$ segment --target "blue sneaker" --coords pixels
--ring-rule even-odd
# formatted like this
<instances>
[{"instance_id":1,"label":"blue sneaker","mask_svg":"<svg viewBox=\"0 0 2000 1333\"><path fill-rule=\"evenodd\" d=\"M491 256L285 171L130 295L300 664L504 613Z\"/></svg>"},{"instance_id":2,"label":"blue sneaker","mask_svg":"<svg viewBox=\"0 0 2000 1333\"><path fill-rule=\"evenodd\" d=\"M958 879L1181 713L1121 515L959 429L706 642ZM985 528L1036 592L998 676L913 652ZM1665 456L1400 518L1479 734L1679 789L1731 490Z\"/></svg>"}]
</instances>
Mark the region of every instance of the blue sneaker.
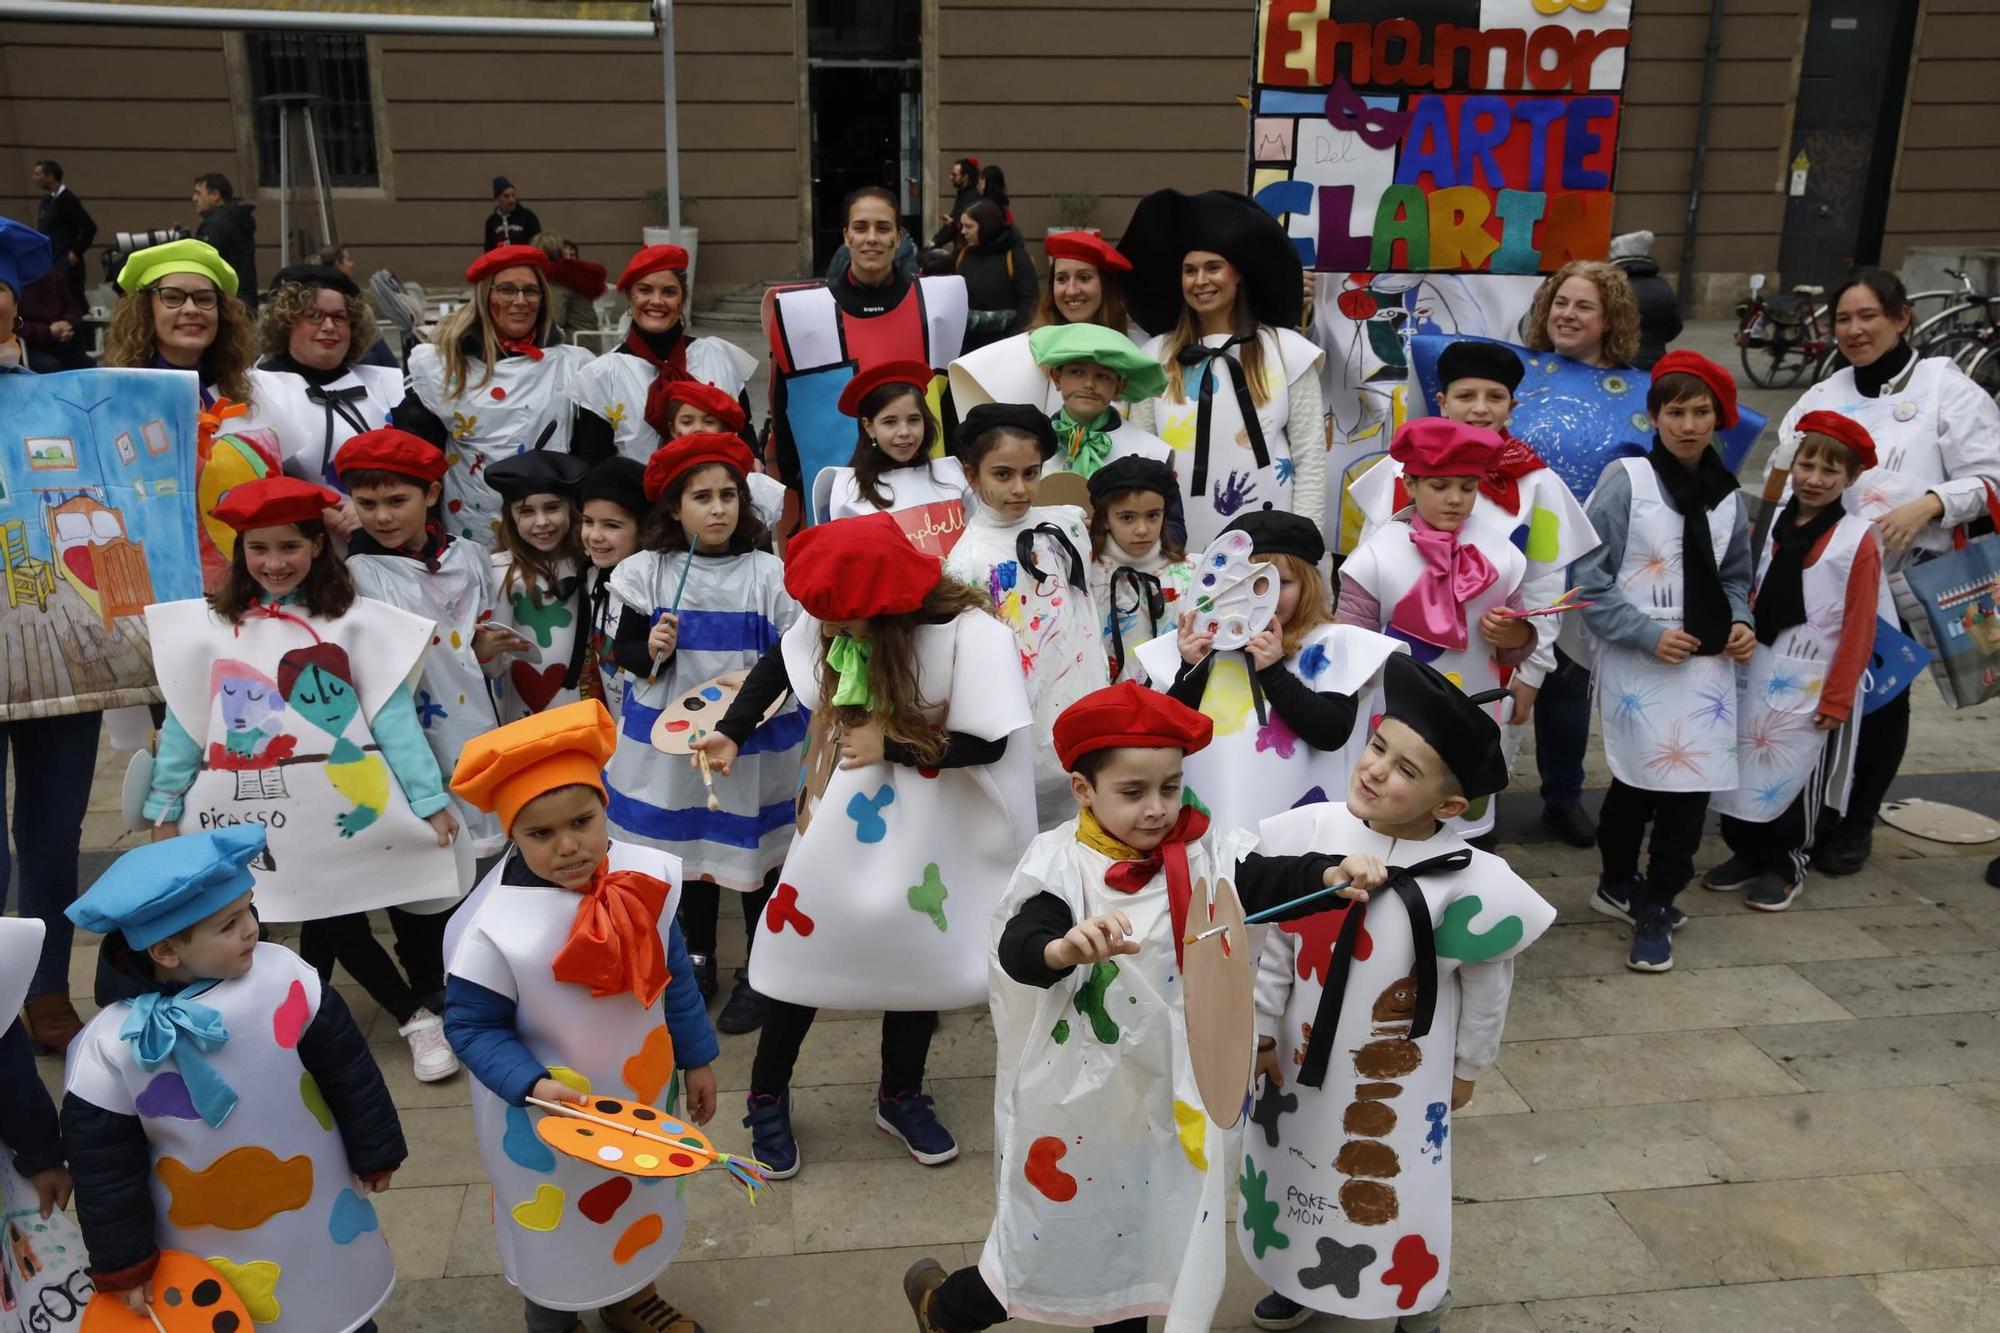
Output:
<instances>
[{"instance_id":1,"label":"blue sneaker","mask_svg":"<svg viewBox=\"0 0 2000 1333\"><path fill-rule=\"evenodd\" d=\"M959 1155L958 1145L936 1116L932 1097L914 1091L893 1096L879 1092L875 1122L878 1129L902 1141L912 1158L921 1165L934 1166L950 1162Z\"/></svg>"},{"instance_id":2,"label":"blue sneaker","mask_svg":"<svg viewBox=\"0 0 2000 1333\"><path fill-rule=\"evenodd\" d=\"M1294 1301L1274 1290L1258 1302L1252 1310L1253 1323L1260 1329L1275 1330L1288 1330L1297 1328L1314 1317L1317 1312Z\"/></svg>"},{"instance_id":3,"label":"blue sneaker","mask_svg":"<svg viewBox=\"0 0 2000 1333\"><path fill-rule=\"evenodd\" d=\"M781 1095L752 1093L747 1096L747 1113L742 1122L752 1133L752 1156L766 1167L765 1176L772 1180L785 1180L797 1175L801 1167L797 1142L791 1125L789 1091Z\"/></svg>"},{"instance_id":4,"label":"blue sneaker","mask_svg":"<svg viewBox=\"0 0 2000 1333\"><path fill-rule=\"evenodd\" d=\"M1672 928L1668 908L1653 906L1645 909L1636 925L1627 964L1631 970L1647 972L1665 972L1673 967Z\"/></svg>"}]
</instances>

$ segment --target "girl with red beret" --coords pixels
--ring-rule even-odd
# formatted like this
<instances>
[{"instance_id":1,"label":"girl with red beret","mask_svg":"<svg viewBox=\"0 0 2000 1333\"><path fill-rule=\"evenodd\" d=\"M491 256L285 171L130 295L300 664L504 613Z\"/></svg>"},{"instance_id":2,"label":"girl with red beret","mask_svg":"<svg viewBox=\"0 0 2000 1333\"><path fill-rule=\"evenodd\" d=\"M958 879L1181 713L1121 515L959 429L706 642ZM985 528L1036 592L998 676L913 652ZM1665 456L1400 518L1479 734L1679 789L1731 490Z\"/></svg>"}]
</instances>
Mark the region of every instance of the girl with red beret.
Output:
<instances>
[{"instance_id":1,"label":"girl with red beret","mask_svg":"<svg viewBox=\"0 0 2000 1333\"><path fill-rule=\"evenodd\" d=\"M756 442L748 427L747 407L739 394L733 397L718 385L695 379L656 378L646 394L645 420L666 443L697 432L734 434L755 452ZM746 475L750 504L767 529L774 529L782 517L785 495L783 484L761 471L755 470Z\"/></svg>"},{"instance_id":2,"label":"girl with red beret","mask_svg":"<svg viewBox=\"0 0 2000 1333\"><path fill-rule=\"evenodd\" d=\"M652 744L656 720L693 698L696 721L721 714L723 702L702 697L699 687L722 676L746 674L798 618L798 607L784 588L784 568L778 557L757 548L766 530L748 503L746 479L754 460L739 438L729 434L695 433L661 446L647 467L643 485L652 508L642 533L643 549L616 566L609 586L622 607L611 653L631 679L624 701L618 745L607 770L610 821L619 837L678 855L687 871L682 914L699 985L711 996L717 987L716 936L720 889L745 894L745 928L753 927L793 838L795 791L807 721L793 704L760 721L746 743L747 755L732 774L710 776L720 809L711 809L703 776L683 757L666 753ZM747 1031L757 1026L762 1006L741 976L722 1016L725 1031Z\"/></svg>"},{"instance_id":3,"label":"girl with red beret","mask_svg":"<svg viewBox=\"0 0 2000 1333\"><path fill-rule=\"evenodd\" d=\"M1048 264L1034 317L1029 329L959 356L948 368L954 404L961 413L985 402L1027 403L1051 415L1063 405L1060 394L1033 356L1027 337L1037 329L1072 324L1095 324L1127 335L1131 325L1120 283L1132 264L1102 237L1088 231L1055 232L1044 240Z\"/></svg>"},{"instance_id":4,"label":"girl with red beret","mask_svg":"<svg viewBox=\"0 0 2000 1333\"><path fill-rule=\"evenodd\" d=\"M906 531L927 530L936 535L932 550L945 554L958 539L972 498L963 466L955 456L938 457L941 432L926 395L933 372L917 361L886 361L860 370L841 392L840 411L857 422L856 444L847 466L822 469L813 482L812 511L815 522L885 511L897 514Z\"/></svg>"},{"instance_id":5,"label":"girl with red beret","mask_svg":"<svg viewBox=\"0 0 2000 1333\"><path fill-rule=\"evenodd\" d=\"M258 912L267 922L304 921L299 953L327 979L337 961L398 1021L420 1082L447 1078L459 1068L442 1032L443 916L409 910L413 904L447 905L460 895L460 871L451 846L460 833L437 761L424 736L414 685L433 631L427 620L358 594L345 566L331 548L321 515L338 501L337 493L301 479L278 476L233 486L211 513L238 534L226 580L209 598L153 605L147 612L158 680L167 706L143 814L155 821L155 840L229 824L261 823L269 841L257 875ZM366 912L388 907L406 977L372 934Z\"/></svg>"},{"instance_id":6,"label":"girl with red beret","mask_svg":"<svg viewBox=\"0 0 2000 1333\"><path fill-rule=\"evenodd\" d=\"M556 451L531 450L491 466L485 475L504 503L499 549L492 554L491 618L479 632L498 645L482 665L495 683L497 714L502 724L578 699L587 644L578 489L588 468L579 458Z\"/></svg>"},{"instance_id":7,"label":"girl with red beret","mask_svg":"<svg viewBox=\"0 0 2000 1333\"><path fill-rule=\"evenodd\" d=\"M959 1150L921 1086L937 1010L986 1003L991 919L1019 855L1033 836L1031 714L1012 634L992 616L986 594L954 581L885 514L816 524L788 542L785 585L805 611L754 669L714 735L700 745L718 771L729 771L769 704L790 689L828 732L817 733L797 838L761 919L750 968L752 984L771 1000L751 1073L748 1109L756 1156L783 1179L800 1169L789 1092L794 1063L818 1006L886 1009L875 1123L926 1166L951 1161Z\"/></svg>"},{"instance_id":8,"label":"girl with red beret","mask_svg":"<svg viewBox=\"0 0 2000 1333\"><path fill-rule=\"evenodd\" d=\"M620 717L630 677L620 669L611 647L623 607L611 590L611 577L617 566L640 549L641 532L651 507L644 494L644 466L619 455L593 466L579 486L580 538L591 567L588 573L589 638L585 679L579 683L586 697L599 698L615 720Z\"/></svg>"}]
</instances>

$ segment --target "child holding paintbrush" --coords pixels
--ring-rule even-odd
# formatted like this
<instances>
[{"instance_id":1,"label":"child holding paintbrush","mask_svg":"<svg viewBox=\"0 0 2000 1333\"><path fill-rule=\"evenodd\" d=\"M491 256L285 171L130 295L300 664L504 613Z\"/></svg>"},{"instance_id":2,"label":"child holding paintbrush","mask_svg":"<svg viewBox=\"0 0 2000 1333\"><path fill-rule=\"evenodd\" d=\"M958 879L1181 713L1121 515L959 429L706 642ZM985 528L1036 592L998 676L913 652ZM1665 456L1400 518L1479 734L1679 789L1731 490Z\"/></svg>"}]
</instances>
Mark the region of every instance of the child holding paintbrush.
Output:
<instances>
[{"instance_id":1,"label":"child holding paintbrush","mask_svg":"<svg viewBox=\"0 0 2000 1333\"><path fill-rule=\"evenodd\" d=\"M694 433L662 446L647 464L644 490L653 507L642 536L642 549L616 566L610 585L623 607L611 652L633 679L623 707L617 748L606 771L610 823L619 838L674 853L686 868L681 914L697 983L710 999L717 988L716 925L722 887L746 894L745 922L753 927L793 838L793 795L805 732L805 718L790 702L758 726L731 774L718 774L653 747L653 727L663 711L686 712L690 698L699 701L687 718L691 733L725 714L739 677L706 699L700 688L727 674L746 673L798 617L798 606L784 590L782 561L756 547L766 530L749 505L746 478L755 462L739 438L721 433ZM741 976L717 1024L726 1032L752 1031L761 1021L762 1003Z\"/></svg>"}]
</instances>

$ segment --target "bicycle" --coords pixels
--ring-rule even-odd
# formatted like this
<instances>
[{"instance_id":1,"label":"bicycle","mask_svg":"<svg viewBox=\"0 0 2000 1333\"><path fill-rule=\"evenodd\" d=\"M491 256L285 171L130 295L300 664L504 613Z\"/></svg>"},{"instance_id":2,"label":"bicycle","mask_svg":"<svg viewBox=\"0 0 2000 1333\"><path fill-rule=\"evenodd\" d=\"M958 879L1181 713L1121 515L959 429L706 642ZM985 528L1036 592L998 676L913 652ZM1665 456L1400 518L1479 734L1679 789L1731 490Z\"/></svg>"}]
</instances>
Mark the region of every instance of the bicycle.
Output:
<instances>
[{"instance_id":1,"label":"bicycle","mask_svg":"<svg viewBox=\"0 0 2000 1333\"><path fill-rule=\"evenodd\" d=\"M1736 339L1745 373L1755 385L1773 390L1795 386L1810 368L1815 380L1822 376L1837 353L1830 331L1830 307L1817 301L1826 294L1823 286L1796 285L1790 294L1763 298L1765 275L1758 273L1751 276L1749 298L1736 306L1738 325Z\"/></svg>"},{"instance_id":2,"label":"bicycle","mask_svg":"<svg viewBox=\"0 0 2000 1333\"><path fill-rule=\"evenodd\" d=\"M1944 294L1957 300L1912 328L1907 339L1919 356L1939 355L1934 345L1947 338L1993 328L1996 323L1996 304L2000 304L2000 296L1978 292L1973 286L1969 274L1945 268L1945 273L1960 282L1959 289ZM1929 299L1940 295L1935 292L1925 292L1911 298L1913 304L1919 299Z\"/></svg>"}]
</instances>

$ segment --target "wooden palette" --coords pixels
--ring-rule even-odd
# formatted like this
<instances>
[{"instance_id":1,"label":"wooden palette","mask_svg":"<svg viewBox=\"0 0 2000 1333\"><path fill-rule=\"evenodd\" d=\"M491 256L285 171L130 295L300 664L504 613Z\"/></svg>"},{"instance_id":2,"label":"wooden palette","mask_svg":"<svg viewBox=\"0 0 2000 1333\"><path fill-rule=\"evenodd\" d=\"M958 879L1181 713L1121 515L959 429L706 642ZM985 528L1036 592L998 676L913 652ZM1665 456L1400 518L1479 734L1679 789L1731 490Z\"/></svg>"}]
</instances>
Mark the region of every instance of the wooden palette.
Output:
<instances>
[{"instance_id":1,"label":"wooden palette","mask_svg":"<svg viewBox=\"0 0 2000 1333\"><path fill-rule=\"evenodd\" d=\"M151 1283L151 1315L129 1309L117 1295L102 1291L93 1296L84 1313L81 1325L82 1333L204 1333L252 1333L253 1325L247 1307L232 1285L209 1262L184 1251L162 1249Z\"/></svg>"},{"instance_id":2,"label":"wooden palette","mask_svg":"<svg viewBox=\"0 0 2000 1333\"><path fill-rule=\"evenodd\" d=\"M605 1097L592 1097L574 1109L593 1119L567 1113L546 1114L534 1125L538 1137L558 1152L613 1172L645 1179L664 1179L688 1175L717 1163L719 1157L710 1140L699 1129L667 1112L643 1104Z\"/></svg>"},{"instance_id":3,"label":"wooden palette","mask_svg":"<svg viewBox=\"0 0 2000 1333\"><path fill-rule=\"evenodd\" d=\"M1222 933L1184 944L1182 961L1183 999L1194 1076L1209 1119L1223 1129L1232 1128L1240 1118L1252 1083L1257 1045L1253 991L1255 966L1241 904L1230 880L1218 877L1212 888L1204 877L1195 880L1185 932L1189 937L1218 924L1227 927Z\"/></svg>"},{"instance_id":4,"label":"wooden palette","mask_svg":"<svg viewBox=\"0 0 2000 1333\"><path fill-rule=\"evenodd\" d=\"M691 755L693 743L707 738L735 701L747 676L746 670L728 672L693 686L682 698L663 710L655 722L650 738L654 747L668 754ZM760 722L768 721L784 703L785 695L781 693L773 702Z\"/></svg>"},{"instance_id":5,"label":"wooden palette","mask_svg":"<svg viewBox=\"0 0 2000 1333\"><path fill-rule=\"evenodd\" d=\"M1087 522L1093 508L1087 479L1078 473L1065 471L1043 474L1036 504L1043 507L1072 506L1083 509Z\"/></svg>"},{"instance_id":6,"label":"wooden palette","mask_svg":"<svg viewBox=\"0 0 2000 1333\"><path fill-rule=\"evenodd\" d=\"M830 705L815 713L809 730L802 785L795 800L795 816L797 832L802 835L810 824L816 805L824 794L838 765L841 730Z\"/></svg>"},{"instance_id":7,"label":"wooden palette","mask_svg":"<svg viewBox=\"0 0 2000 1333\"><path fill-rule=\"evenodd\" d=\"M1972 810L1922 799L1909 799L1886 803L1881 810L1882 819L1893 827L1929 841L1967 845L1989 842L2000 838L2000 823Z\"/></svg>"}]
</instances>

